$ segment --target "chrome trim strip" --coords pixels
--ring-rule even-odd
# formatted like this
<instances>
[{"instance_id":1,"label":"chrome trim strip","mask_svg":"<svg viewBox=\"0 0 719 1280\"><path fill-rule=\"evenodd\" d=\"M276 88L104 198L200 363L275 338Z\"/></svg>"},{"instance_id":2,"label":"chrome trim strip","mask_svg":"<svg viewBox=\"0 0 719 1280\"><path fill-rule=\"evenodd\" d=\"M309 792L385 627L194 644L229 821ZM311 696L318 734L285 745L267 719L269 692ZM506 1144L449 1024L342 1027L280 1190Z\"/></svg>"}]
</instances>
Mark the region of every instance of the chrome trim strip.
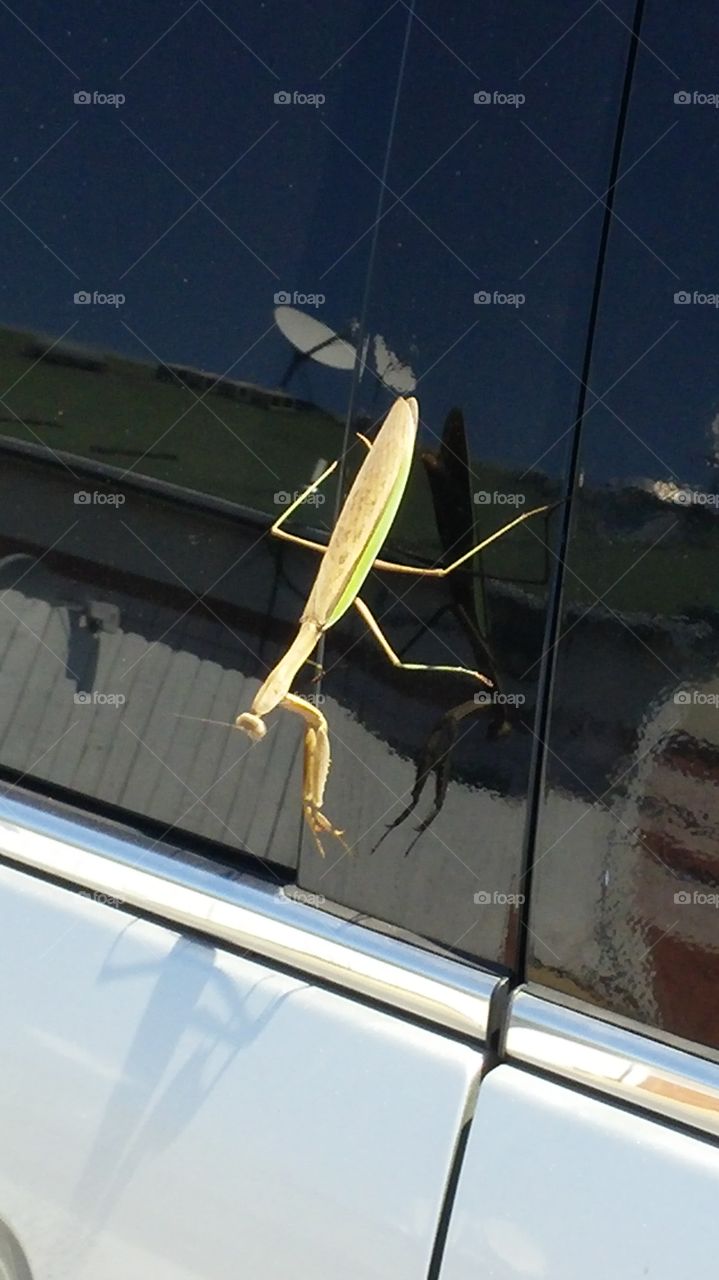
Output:
<instances>
[{"instance_id":1,"label":"chrome trim strip","mask_svg":"<svg viewBox=\"0 0 719 1280\"><path fill-rule=\"evenodd\" d=\"M518 990L511 998L504 1040L504 1054L508 1059L529 1064L626 1102L699 1129L713 1136L719 1136L719 1064L629 1030L541 998L525 990Z\"/></svg>"},{"instance_id":2,"label":"chrome trim strip","mask_svg":"<svg viewBox=\"0 0 719 1280\"><path fill-rule=\"evenodd\" d=\"M350 923L285 895L283 890L180 850L160 849L147 840L120 837L86 814L78 821L68 819L43 798L38 805L4 797L0 801L0 858L63 880L123 905L136 908L317 978L476 1040L486 1041L492 999L506 991L506 980Z\"/></svg>"}]
</instances>

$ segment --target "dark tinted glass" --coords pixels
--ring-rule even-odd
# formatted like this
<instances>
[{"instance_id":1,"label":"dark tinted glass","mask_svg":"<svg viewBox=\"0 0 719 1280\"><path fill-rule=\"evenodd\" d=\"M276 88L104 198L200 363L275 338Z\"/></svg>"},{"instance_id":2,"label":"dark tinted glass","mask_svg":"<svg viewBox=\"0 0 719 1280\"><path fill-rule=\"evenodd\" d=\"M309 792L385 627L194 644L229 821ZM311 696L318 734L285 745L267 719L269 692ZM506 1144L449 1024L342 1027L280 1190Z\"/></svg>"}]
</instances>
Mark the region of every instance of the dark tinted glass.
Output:
<instances>
[{"instance_id":1,"label":"dark tinted glass","mask_svg":"<svg viewBox=\"0 0 719 1280\"><path fill-rule=\"evenodd\" d=\"M233 721L291 639L318 561L316 553L268 537L268 527L329 460L345 454L347 464L295 518L293 528L324 540L363 448L353 433L374 430L397 394L415 392L422 408L417 456L386 556L420 566L445 560L561 491L577 405L576 371L584 357L606 189L628 47L630 7L553 3L517 11L499 3L297 5L239 10L221 0L193 5L25 7L22 22L3 11L3 96L12 139L5 148L3 302L3 647L0 760L5 767L279 862L299 867L304 887L494 962L514 957L529 763L555 517L537 516L446 582L373 573L362 595L403 661L475 668L492 680L502 698L474 701L489 686L464 675L395 670L354 610L331 632L317 667L305 666L292 687L317 702L330 724L333 759L325 806L354 852L327 837L324 861L301 824L302 724L278 711L262 744L212 721ZM402 813L421 770L429 774L419 805L375 846ZM417 840L415 824L432 813L436 780L442 809Z\"/></svg>"},{"instance_id":2,"label":"dark tinted glass","mask_svg":"<svg viewBox=\"0 0 719 1280\"><path fill-rule=\"evenodd\" d=\"M718 182L716 65L708 55L715 42L715 14L710 5L647 4L621 160L592 368L582 454L583 485L578 496L568 565L531 913L530 977L674 1033L719 1047L719 911L718 878L719 688L717 660L719 513L719 387L715 370L719 324L719 249L715 230Z\"/></svg>"}]
</instances>

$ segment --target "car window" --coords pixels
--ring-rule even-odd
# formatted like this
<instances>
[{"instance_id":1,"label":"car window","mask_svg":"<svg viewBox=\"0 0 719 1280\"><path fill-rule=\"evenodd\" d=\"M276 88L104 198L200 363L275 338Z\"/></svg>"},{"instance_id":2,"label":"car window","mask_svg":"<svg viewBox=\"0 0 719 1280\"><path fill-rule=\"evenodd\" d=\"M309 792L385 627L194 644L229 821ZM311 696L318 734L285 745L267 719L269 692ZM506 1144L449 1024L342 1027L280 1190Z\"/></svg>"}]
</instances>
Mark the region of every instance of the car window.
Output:
<instances>
[{"instance_id":1,"label":"car window","mask_svg":"<svg viewBox=\"0 0 719 1280\"><path fill-rule=\"evenodd\" d=\"M403 662L468 668L484 677L396 669L355 610L346 615L293 684L328 718L333 759L324 808L352 852L328 836L323 859L302 823L302 722L277 711L265 740L255 746L231 725L292 638L318 563L318 552L272 538L268 528L335 457L344 464L293 518L292 528L311 540L326 540L365 446L397 395L417 395L421 413L417 448L403 504L384 552L391 560L427 568L562 496L579 403L576 372L585 358L608 180L628 53L630 8L551 3L518 13L498 3L298 5L286 12L200 4L185 10L161 0L155 6L31 8L22 20L3 12L6 105L13 137L5 152L3 311L3 585L0 761L10 782L33 780L74 798L198 836L296 870L303 885L331 899L494 963L511 963L516 954L530 765L549 585L556 554L557 514L537 514L447 581L372 574L362 596Z\"/></svg>"},{"instance_id":2,"label":"car window","mask_svg":"<svg viewBox=\"0 0 719 1280\"><path fill-rule=\"evenodd\" d=\"M704 58L711 16L702 4L690 4L678 24L672 5L652 3L643 22L619 172L583 431L581 478L565 575L563 607L555 648L556 670L535 863L528 973L537 981L662 1030L716 1048L719 1044L717 936L719 685L717 678L717 433L719 402L713 357L717 320L719 261L713 227L716 93Z\"/></svg>"}]
</instances>

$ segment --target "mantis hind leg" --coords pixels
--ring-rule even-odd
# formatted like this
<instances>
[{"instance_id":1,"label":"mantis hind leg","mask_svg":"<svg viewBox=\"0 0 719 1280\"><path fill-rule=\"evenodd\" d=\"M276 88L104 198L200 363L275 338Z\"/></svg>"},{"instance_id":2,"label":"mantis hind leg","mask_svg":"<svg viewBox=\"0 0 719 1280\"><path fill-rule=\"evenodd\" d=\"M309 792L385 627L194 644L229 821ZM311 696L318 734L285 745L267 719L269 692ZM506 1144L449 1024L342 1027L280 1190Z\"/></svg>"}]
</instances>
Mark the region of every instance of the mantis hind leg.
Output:
<instances>
[{"instance_id":1,"label":"mantis hind leg","mask_svg":"<svg viewBox=\"0 0 719 1280\"><path fill-rule=\"evenodd\" d=\"M516 527L538 515L550 512L562 505L565 499L552 503L546 504L522 513L498 529L447 565L428 567L406 565L380 559L376 559L373 567L379 570L422 577L441 578L446 577L481 551Z\"/></svg>"},{"instance_id":2,"label":"mantis hind leg","mask_svg":"<svg viewBox=\"0 0 719 1280\"><path fill-rule=\"evenodd\" d=\"M331 762L328 727L325 717L314 705L297 695L289 693L282 699L281 706L300 715L305 721L303 776L303 809L305 820L311 832L320 855L324 857L325 853L320 836L327 834L338 839L346 851L350 851L343 837L344 832L335 826L323 812L324 793Z\"/></svg>"}]
</instances>

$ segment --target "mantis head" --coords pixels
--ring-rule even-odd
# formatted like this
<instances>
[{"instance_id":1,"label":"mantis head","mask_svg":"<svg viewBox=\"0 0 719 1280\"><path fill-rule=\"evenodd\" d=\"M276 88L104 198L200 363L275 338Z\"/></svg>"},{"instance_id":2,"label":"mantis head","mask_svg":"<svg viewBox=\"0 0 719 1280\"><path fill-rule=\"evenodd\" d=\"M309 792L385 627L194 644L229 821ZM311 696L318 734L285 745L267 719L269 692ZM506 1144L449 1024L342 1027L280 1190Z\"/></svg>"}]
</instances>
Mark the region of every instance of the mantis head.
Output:
<instances>
[{"instance_id":1,"label":"mantis head","mask_svg":"<svg viewBox=\"0 0 719 1280\"><path fill-rule=\"evenodd\" d=\"M245 732L255 741L260 741L266 734L267 728L262 718L250 712L239 714L235 721L235 726Z\"/></svg>"}]
</instances>

